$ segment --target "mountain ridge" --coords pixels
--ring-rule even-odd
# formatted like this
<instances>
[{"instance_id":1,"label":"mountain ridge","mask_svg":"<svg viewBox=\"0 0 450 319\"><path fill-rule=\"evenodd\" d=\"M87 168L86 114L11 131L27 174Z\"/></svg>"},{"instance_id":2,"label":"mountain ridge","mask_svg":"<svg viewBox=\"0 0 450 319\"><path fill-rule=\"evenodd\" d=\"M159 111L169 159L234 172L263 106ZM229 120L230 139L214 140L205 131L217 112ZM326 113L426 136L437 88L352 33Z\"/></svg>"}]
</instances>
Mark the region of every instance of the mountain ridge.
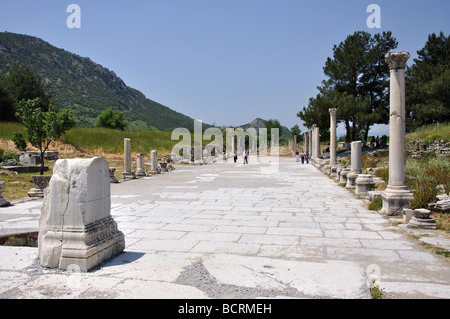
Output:
<instances>
[{"instance_id":1,"label":"mountain ridge","mask_svg":"<svg viewBox=\"0 0 450 319\"><path fill-rule=\"evenodd\" d=\"M244 130L248 128L253 128L257 129L260 128L264 128L267 121L268 120L260 119L262 118L257 118L252 121L252 122L239 126L240 127L244 129ZM282 136L289 139L291 136L291 132L287 127L283 126L282 125L282 130L280 133L280 137L282 137Z\"/></svg>"},{"instance_id":2,"label":"mountain ridge","mask_svg":"<svg viewBox=\"0 0 450 319\"><path fill-rule=\"evenodd\" d=\"M78 118L80 126L93 126L98 115L108 108L118 109L124 112L126 120L136 129L147 128L162 130L168 130L180 127L193 129L194 120L190 117L175 111L146 97L142 92L128 86L115 72L96 63L88 57L83 57L52 45L42 39L32 36L8 32L0 32L0 72L5 73L9 70L18 62L24 67L32 67L47 85L52 93L54 105L58 108L67 108ZM211 126L204 123L205 128Z\"/></svg>"}]
</instances>

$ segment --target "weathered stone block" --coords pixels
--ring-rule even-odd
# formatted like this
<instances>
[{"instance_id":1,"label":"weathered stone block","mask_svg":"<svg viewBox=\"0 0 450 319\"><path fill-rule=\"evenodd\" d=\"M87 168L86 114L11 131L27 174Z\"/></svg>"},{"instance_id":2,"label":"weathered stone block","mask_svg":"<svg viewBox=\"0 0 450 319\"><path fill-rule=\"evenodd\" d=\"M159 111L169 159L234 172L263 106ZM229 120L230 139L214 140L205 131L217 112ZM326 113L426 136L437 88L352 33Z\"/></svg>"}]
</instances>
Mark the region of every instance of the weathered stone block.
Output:
<instances>
[{"instance_id":1,"label":"weathered stone block","mask_svg":"<svg viewBox=\"0 0 450 319\"><path fill-rule=\"evenodd\" d=\"M2 195L3 189L4 191L5 182L0 182L0 207L10 206L10 202L6 201L3 197Z\"/></svg>"},{"instance_id":2,"label":"weathered stone block","mask_svg":"<svg viewBox=\"0 0 450 319\"><path fill-rule=\"evenodd\" d=\"M372 176L367 174L359 174L356 179L355 181L356 189L355 187L355 192L357 195L366 196L369 191L373 191L375 187L375 181L374 181Z\"/></svg>"},{"instance_id":3,"label":"weathered stone block","mask_svg":"<svg viewBox=\"0 0 450 319\"><path fill-rule=\"evenodd\" d=\"M347 181L346 188L353 189L357 186L356 185L355 182L358 175L358 174L353 172L349 172L347 175Z\"/></svg>"},{"instance_id":4,"label":"weathered stone block","mask_svg":"<svg viewBox=\"0 0 450 319\"><path fill-rule=\"evenodd\" d=\"M109 165L106 160L98 158L90 159L72 159L58 160L54 166L53 175L46 193L41 211L39 230L39 256L41 265L45 267L65 269L75 267L83 271L87 271L124 250L125 244L123 232L118 231L116 223L110 215L111 202L110 197L110 180Z\"/></svg>"},{"instance_id":5,"label":"weathered stone block","mask_svg":"<svg viewBox=\"0 0 450 319\"><path fill-rule=\"evenodd\" d=\"M115 171L118 169L114 167L110 167L109 169L110 177L110 183L118 183L120 182L116 179L115 175Z\"/></svg>"},{"instance_id":6,"label":"weathered stone block","mask_svg":"<svg viewBox=\"0 0 450 319\"><path fill-rule=\"evenodd\" d=\"M34 198L43 198L44 196L44 191L47 187L51 178L52 178L52 175L33 175L32 178L34 184L34 188L33 188L28 192L28 196Z\"/></svg>"},{"instance_id":7,"label":"weathered stone block","mask_svg":"<svg viewBox=\"0 0 450 319\"><path fill-rule=\"evenodd\" d=\"M158 160L157 151L155 150L154 149L151 153L151 168L150 173L154 174L158 174L159 173L158 166Z\"/></svg>"},{"instance_id":8,"label":"weathered stone block","mask_svg":"<svg viewBox=\"0 0 450 319\"><path fill-rule=\"evenodd\" d=\"M430 217L431 211L426 209L416 209L412 212L412 216L407 226L409 228L433 229L436 229L436 222L434 218Z\"/></svg>"},{"instance_id":9,"label":"weathered stone block","mask_svg":"<svg viewBox=\"0 0 450 319\"><path fill-rule=\"evenodd\" d=\"M407 190L401 191L389 191L385 190L382 194L382 199L383 203L382 214L389 216L397 216L402 214L403 210L410 208L412 203L414 199L414 195Z\"/></svg>"},{"instance_id":10,"label":"weathered stone block","mask_svg":"<svg viewBox=\"0 0 450 319\"><path fill-rule=\"evenodd\" d=\"M136 176L146 176L145 165L145 160L144 162L145 155L143 154L137 154L136 162L137 168L136 172Z\"/></svg>"},{"instance_id":11,"label":"weathered stone block","mask_svg":"<svg viewBox=\"0 0 450 319\"><path fill-rule=\"evenodd\" d=\"M347 168L343 168L340 172L339 176L340 178L339 183L345 183L346 185L347 181L347 176L349 172L350 174L351 170Z\"/></svg>"}]
</instances>

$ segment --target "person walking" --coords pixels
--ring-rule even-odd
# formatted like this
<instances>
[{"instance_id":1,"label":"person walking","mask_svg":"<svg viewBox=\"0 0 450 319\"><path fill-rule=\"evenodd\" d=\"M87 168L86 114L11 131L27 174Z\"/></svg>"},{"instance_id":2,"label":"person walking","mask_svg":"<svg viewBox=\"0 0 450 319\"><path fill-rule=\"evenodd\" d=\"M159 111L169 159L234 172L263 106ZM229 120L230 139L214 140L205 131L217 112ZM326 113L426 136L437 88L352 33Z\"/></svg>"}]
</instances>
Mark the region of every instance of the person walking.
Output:
<instances>
[{"instance_id":1,"label":"person walking","mask_svg":"<svg viewBox=\"0 0 450 319\"><path fill-rule=\"evenodd\" d=\"M245 150L243 155L244 157L244 164L248 164L248 152L246 151Z\"/></svg>"},{"instance_id":2,"label":"person walking","mask_svg":"<svg viewBox=\"0 0 450 319\"><path fill-rule=\"evenodd\" d=\"M305 157L305 153L303 151L301 154L301 163L304 164Z\"/></svg>"},{"instance_id":3,"label":"person walking","mask_svg":"<svg viewBox=\"0 0 450 319\"><path fill-rule=\"evenodd\" d=\"M234 163L238 162L237 161L237 157L238 159L237 154L235 151L233 157L234 155Z\"/></svg>"},{"instance_id":4,"label":"person walking","mask_svg":"<svg viewBox=\"0 0 450 319\"><path fill-rule=\"evenodd\" d=\"M307 152L305 156L306 162L308 165L309 163L309 153Z\"/></svg>"}]
</instances>

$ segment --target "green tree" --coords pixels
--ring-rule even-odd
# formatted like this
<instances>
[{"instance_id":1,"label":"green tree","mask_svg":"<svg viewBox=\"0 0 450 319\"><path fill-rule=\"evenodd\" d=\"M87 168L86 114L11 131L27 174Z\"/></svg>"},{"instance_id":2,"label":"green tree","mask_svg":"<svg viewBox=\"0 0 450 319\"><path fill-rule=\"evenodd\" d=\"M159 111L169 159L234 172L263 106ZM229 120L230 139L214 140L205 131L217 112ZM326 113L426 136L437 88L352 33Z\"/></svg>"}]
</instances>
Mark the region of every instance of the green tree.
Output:
<instances>
[{"instance_id":1,"label":"green tree","mask_svg":"<svg viewBox=\"0 0 450 319\"><path fill-rule=\"evenodd\" d=\"M19 104L22 100L32 100L38 98L40 99L39 107L45 112L48 111L51 101L51 94L47 87L34 70L30 67L23 68L20 63L17 63L8 73L4 80L5 87L14 102L14 106L17 111Z\"/></svg>"},{"instance_id":2,"label":"green tree","mask_svg":"<svg viewBox=\"0 0 450 319\"><path fill-rule=\"evenodd\" d=\"M406 86L406 104L408 117L407 126L407 130L412 130L422 125L450 121L450 36L446 36L441 31L438 37L435 33L429 35L426 45L421 50L417 51L418 58L413 60L416 63L407 69Z\"/></svg>"},{"instance_id":3,"label":"green tree","mask_svg":"<svg viewBox=\"0 0 450 319\"><path fill-rule=\"evenodd\" d=\"M25 127L26 131L26 139L35 147L39 149L40 153L41 169L40 174L44 175L44 154L47 150L51 142L57 139L68 130L76 125L76 120L73 114L72 114L66 109L56 112L52 106L50 106L49 110L45 113L41 107L42 103L40 97L32 100L24 100L19 103L19 110L16 115ZM21 138L17 135L14 135L19 139ZM23 141L18 141L18 143L23 143Z\"/></svg>"},{"instance_id":4,"label":"green tree","mask_svg":"<svg viewBox=\"0 0 450 319\"><path fill-rule=\"evenodd\" d=\"M270 141L271 141L272 137L272 129L274 129L278 128L279 129L279 133L281 136L282 131L282 127L280 123L277 119L270 119L265 122L265 127L267 130L267 140Z\"/></svg>"},{"instance_id":5,"label":"green tree","mask_svg":"<svg viewBox=\"0 0 450 319\"><path fill-rule=\"evenodd\" d=\"M112 108L109 108L106 110L98 116L97 121L95 126L98 127L103 127L111 129L125 130L128 124L126 123L124 119L124 115L121 111L117 110L113 110Z\"/></svg>"},{"instance_id":6,"label":"green tree","mask_svg":"<svg viewBox=\"0 0 450 319\"><path fill-rule=\"evenodd\" d=\"M324 87L318 87L320 93L314 98L310 98L308 106L302 109L302 111L298 112L297 116L304 121L305 126L310 129L312 128L313 124L317 124L319 128L319 132L322 140L328 139L329 134L330 120L330 116L329 109L334 107L333 98L329 93Z\"/></svg>"},{"instance_id":7,"label":"green tree","mask_svg":"<svg viewBox=\"0 0 450 319\"><path fill-rule=\"evenodd\" d=\"M363 131L364 135L364 141L367 141L368 133L372 125L378 123L387 123L389 111L388 92L389 68L385 61L385 55L390 51L397 47L398 43L390 31L372 36L368 32L358 31L352 35L348 36L346 40L333 48L334 53L332 58L328 58L323 72L329 77L329 87L337 94L345 93L354 97L369 102L359 107L360 112L359 116L353 116L348 112L345 120L349 121L351 116L353 118L351 129L353 132L346 134L351 136L353 140L358 137L358 131ZM339 105L336 105L339 114Z\"/></svg>"},{"instance_id":8,"label":"green tree","mask_svg":"<svg viewBox=\"0 0 450 319\"><path fill-rule=\"evenodd\" d=\"M14 131L12 140L14 143L16 148L21 151L26 153L26 149L27 145L24 137L22 133L20 132L15 132Z\"/></svg>"},{"instance_id":9,"label":"green tree","mask_svg":"<svg viewBox=\"0 0 450 319\"><path fill-rule=\"evenodd\" d=\"M385 54L399 45L390 31L372 35L363 31L358 31L348 36L343 42L333 47L333 57L327 59L324 69L324 74L329 78L318 88L320 92L315 99L310 99L308 107L296 115L306 122L310 122L313 117L315 122L308 125L317 124L322 132L321 127L329 128L329 115L328 108L337 107L338 120L345 123L346 131L346 140L351 141L359 137L361 131L366 142L371 125L379 123L386 123L388 119L388 90L389 68L385 61Z\"/></svg>"},{"instance_id":10,"label":"green tree","mask_svg":"<svg viewBox=\"0 0 450 319\"><path fill-rule=\"evenodd\" d=\"M0 107L1 121L14 121L15 119L15 104L6 86L6 76L0 73Z\"/></svg>"},{"instance_id":11,"label":"green tree","mask_svg":"<svg viewBox=\"0 0 450 319\"><path fill-rule=\"evenodd\" d=\"M302 133L301 129L300 129L298 124L297 124L293 126L290 131L291 131L291 136L289 137L293 138L296 134L298 139L299 137L300 139L301 131Z\"/></svg>"}]
</instances>

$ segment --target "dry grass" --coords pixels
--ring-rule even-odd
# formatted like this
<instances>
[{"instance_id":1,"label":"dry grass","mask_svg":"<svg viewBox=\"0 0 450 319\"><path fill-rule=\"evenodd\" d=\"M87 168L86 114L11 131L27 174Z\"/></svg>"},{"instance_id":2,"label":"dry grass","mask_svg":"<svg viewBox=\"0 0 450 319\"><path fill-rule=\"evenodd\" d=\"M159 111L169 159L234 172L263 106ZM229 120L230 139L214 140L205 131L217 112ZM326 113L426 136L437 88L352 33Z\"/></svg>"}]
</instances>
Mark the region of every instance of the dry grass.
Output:
<instances>
[{"instance_id":1,"label":"dry grass","mask_svg":"<svg viewBox=\"0 0 450 319\"><path fill-rule=\"evenodd\" d=\"M437 228L446 232L450 233L450 214L448 213L433 213L432 212L431 217L435 218Z\"/></svg>"},{"instance_id":2,"label":"dry grass","mask_svg":"<svg viewBox=\"0 0 450 319\"><path fill-rule=\"evenodd\" d=\"M75 147L72 145L63 143L62 141L51 142L49 149L54 150L59 152L59 158L82 158L101 157L109 161L111 167L117 167L116 175L117 179L121 175L124 170L123 163L123 153L118 153L106 152L101 149L95 150L87 150ZM10 201L16 200L27 196L30 189L34 187L31 176L39 173L25 173L17 174L14 172L4 170L0 170L0 180L6 182L2 195L5 200ZM0 148L19 153L19 151L15 149L13 141L0 139ZM53 166L55 161L49 161L45 160L45 165L49 167L49 171L45 172L45 174L52 175ZM37 149L28 144L27 151L37 151ZM132 158L136 158L136 152L132 153Z\"/></svg>"}]
</instances>

